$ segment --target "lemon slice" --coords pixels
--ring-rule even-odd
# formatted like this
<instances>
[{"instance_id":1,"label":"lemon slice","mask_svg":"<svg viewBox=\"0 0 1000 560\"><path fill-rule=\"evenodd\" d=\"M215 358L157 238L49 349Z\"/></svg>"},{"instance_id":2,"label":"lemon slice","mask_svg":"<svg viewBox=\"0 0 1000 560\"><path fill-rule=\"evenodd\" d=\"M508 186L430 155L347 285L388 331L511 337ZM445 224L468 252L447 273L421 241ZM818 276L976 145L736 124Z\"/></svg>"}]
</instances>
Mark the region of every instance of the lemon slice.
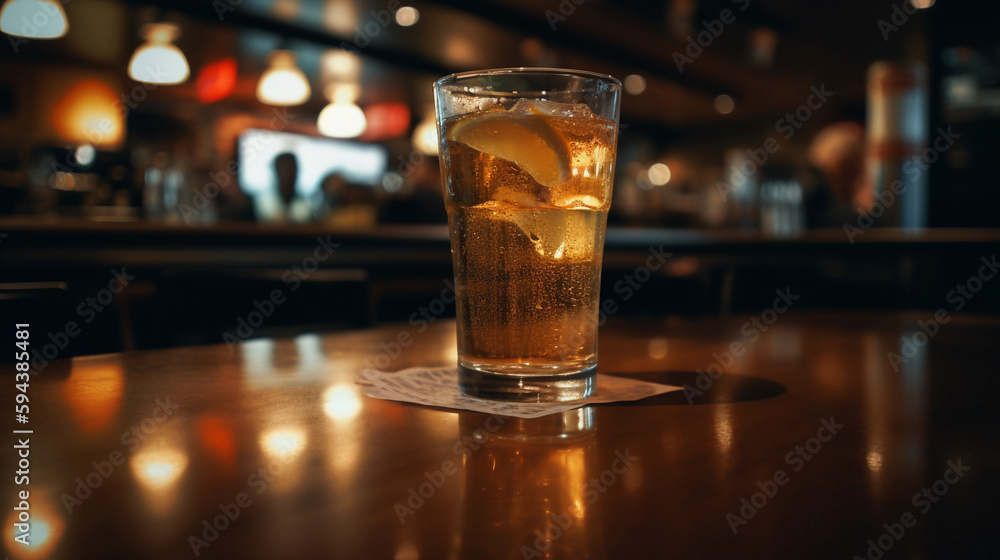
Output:
<instances>
[{"instance_id":1,"label":"lemon slice","mask_svg":"<svg viewBox=\"0 0 1000 560\"><path fill-rule=\"evenodd\" d=\"M533 114L514 117L502 112L493 112L467 118L460 121L449 131L448 140L465 144L476 150L514 163L540 184L547 187L553 187L567 181L569 177L570 157L568 144L546 121L546 116Z\"/></svg>"}]
</instances>

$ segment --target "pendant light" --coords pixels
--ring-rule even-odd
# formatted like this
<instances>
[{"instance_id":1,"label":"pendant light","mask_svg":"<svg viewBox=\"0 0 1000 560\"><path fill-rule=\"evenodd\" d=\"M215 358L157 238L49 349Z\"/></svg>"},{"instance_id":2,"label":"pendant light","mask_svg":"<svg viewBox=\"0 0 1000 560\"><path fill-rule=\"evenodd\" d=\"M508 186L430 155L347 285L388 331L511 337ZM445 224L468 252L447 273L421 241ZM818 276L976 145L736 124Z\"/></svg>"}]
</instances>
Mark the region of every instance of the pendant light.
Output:
<instances>
[{"instance_id":1,"label":"pendant light","mask_svg":"<svg viewBox=\"0 0 1000 560\"><path fill-rule=\"evenodd\" d=\"M58 0L7 0L0 9L0 31L9 35L37 39L56 39L65 35L68 30L68 22L66 14L62 6Z\"/></svg>"},{"instance_id":2,"label":"pendant light","mask_svg":"<svg viewBox=\"0 0 1000 560\"><path fill-rule=\"evenodd\" d=\"M355 138L363 134L367 127L367 120L363 111L355 102L360 94L360 85L355 83L328 85L328 98L332 101L319 114L317 125L319 132L324 135L336 138Z\"/></svg>"},{"instance_id":3,"label":"pendant light","mask_svg":"<svg viewBox=\"0 0 1000 560\"><path fill-rule=\"evenodd\" d=\"M180 34L180 28L172 23L162 22L155 22L143 26L140 30L140 35L145 41L132 55L128 68L128 73L131 78L137 81L152 84L168 85L181 83L187 80L190 74L188 63L182 51L172 43Z\"/></svg>"},{"instance_id":4,"label":"pendant light","mask_svg":"<svg viewBox=\"0 0 1000 560\"><path fill-rule=\"evenodd\" d=\"M277 106L292 106L304 104L310 98L311 90L309 83L305 75L296 63L296 54L290 50L279 49L271 52L269 56L269 67L263 74L258 84L256 95L261 103Z\"/></svg>"}]
</instances>

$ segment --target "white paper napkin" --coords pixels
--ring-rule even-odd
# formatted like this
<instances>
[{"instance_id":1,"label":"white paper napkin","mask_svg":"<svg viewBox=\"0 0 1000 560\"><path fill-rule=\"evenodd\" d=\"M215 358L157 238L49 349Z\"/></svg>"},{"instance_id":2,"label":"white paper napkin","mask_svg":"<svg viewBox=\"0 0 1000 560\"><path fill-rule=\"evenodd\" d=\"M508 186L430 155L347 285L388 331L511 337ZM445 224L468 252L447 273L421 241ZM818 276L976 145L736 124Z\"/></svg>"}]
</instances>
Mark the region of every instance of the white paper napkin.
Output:
<instances>
[{"instance_id":1,"label":"white paper napkin","mask_svg":"<svg viewBox=\"0 0 1000 560\"><path fill-rule=\"evenodd\" d=\"M457 367L444 367L432 368L417 367L393 372L387 372L371 369L362 370L358 381L367 396L375 398L524 418L536 418L569 410L590 404L637 400L660 394L683 389L679 387L598 374L594 394L586 399L549 403L497 401L476 398L464 395L459 391Z\"/></svg>"}]
</instances>

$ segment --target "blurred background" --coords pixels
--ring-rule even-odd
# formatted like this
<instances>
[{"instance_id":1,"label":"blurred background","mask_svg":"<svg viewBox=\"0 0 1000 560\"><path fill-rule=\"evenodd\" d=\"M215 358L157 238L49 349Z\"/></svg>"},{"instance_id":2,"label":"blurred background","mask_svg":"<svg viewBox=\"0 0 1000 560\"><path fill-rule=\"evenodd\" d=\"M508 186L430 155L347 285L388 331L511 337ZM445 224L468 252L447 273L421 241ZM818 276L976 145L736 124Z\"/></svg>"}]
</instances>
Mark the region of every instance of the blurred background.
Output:
<instances>
[{"instance_id":1,"label":"blurred background","mask_svg":"<svg viewBox=\"0 0 1000 560\"><path fill-rule=\"evenodd\" d=\"M448 73L483 68L529 66L576 68L610 74L624 82L617 166L605 260L604 289L623 314L727 314L768 306L779 288L802 294L801 307L955 309L948 296L994 254L1000 238L1000 40L996 5L936 0L811 2L784 0L438 0L4 0L0 21L0 305L4 317L43 320L59 356L360 327L391 321L425 322L455 314L447 296L451 271L431 99L432 81ZM627 293L619 282L644 264L651 248L672 254L666 266ZM999 312L997 288L987 282L971 297L962 296L962 311Z\"/></svg>"}]
</instances>

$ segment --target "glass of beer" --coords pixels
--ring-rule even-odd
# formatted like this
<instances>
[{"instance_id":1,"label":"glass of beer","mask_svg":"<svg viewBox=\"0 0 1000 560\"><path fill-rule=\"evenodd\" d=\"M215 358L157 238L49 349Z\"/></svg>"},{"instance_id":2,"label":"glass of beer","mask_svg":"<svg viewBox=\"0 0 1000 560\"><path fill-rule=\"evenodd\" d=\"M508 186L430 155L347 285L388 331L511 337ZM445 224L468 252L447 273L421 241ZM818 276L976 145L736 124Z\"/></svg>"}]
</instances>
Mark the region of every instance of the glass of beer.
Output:
<instances>
[{"instance_id":1,"label":"glass of beer","mask_svg":"<svg viewBox=\"0 0 1000 560\"><path fill-rule=\"evenodd\" d=\"M598 312L604 235L612 191L621 93L621 82L609 76L574 70L519 68L458 73L436 81L434 88L446 208L448 212L456 291L459 383L464 394L496 400L561 401L585 398L593 391L596 377Z\"/></svg>"}]
</instances>

